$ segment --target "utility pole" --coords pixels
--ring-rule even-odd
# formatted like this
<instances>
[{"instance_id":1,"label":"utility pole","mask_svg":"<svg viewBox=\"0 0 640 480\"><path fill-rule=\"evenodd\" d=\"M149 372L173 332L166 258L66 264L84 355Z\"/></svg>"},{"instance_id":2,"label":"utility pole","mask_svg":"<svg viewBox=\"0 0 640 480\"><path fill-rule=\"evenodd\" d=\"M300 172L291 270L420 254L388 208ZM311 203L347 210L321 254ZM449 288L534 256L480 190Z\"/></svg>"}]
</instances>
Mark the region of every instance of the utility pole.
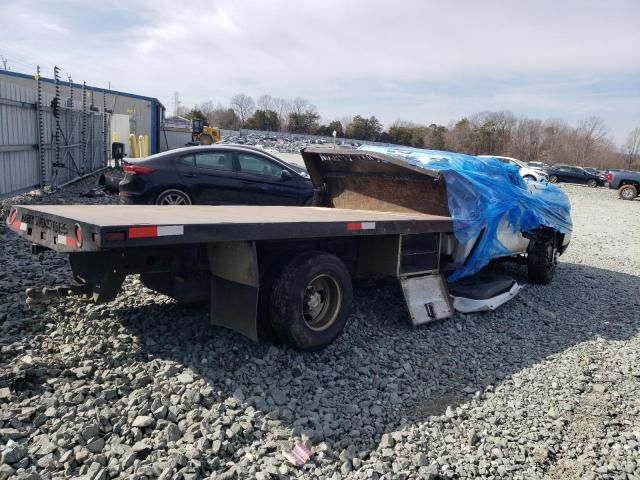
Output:
<instances>
[{"instance_id":1,"label":"utility pole","mask_svg":"<svg viewBox=\"0 0 640 480\"><path fill-rule=\"evenodd\" d=\"M180 109L180 93L177 91L175 91L174 94L174 115L179 115Z\"/></svg>"},{"instance_id":2,"label":"utility pole","mask_svg":"<svg viewBox=\"0 0 640 480\"><path fill-rule=\"evenodd\" d=\"M3 64L3 68L6 72L8 70L7 65L8 59L5 57L1 55L0 56L0 62L1 60Z\"/></svg>"}]
</instances>

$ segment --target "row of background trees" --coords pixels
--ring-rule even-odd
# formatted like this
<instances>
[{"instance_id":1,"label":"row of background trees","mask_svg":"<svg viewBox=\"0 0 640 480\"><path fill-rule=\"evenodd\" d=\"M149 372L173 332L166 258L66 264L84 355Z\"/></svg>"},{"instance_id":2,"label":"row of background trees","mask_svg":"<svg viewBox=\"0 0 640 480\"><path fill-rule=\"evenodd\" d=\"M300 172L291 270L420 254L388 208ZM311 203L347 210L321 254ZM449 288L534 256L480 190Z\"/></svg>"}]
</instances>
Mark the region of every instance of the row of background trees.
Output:
<instances>
[{"instance_id":1,"label":"row of background trees","mask_svg":"<svg viewBox=\"0 0 640 480\"><path fill-rule=\"evenodd\" d=\"M587 117L574 126L561 119L542 120L515 116L511 111L480 112L450 123L446 126L397 120L386 130L375 116L368 117L356 115L323 123L315 106L302 97L288 99L263 95L256 100L243 93L234 95L227 106L207 101L190 109L179 104L179 94L175 93L175 114L188 118L201 118L210 125L232 130L246 128L258 130L329 136L336 130L337 137L459 152L471 154L487 154L513 156L524 161L538 161L605 168L619 168L640 169L640 127L633 130L622 147L618 148L612 140L609 129L600 117Z\"/></svg>"}]
</instances>

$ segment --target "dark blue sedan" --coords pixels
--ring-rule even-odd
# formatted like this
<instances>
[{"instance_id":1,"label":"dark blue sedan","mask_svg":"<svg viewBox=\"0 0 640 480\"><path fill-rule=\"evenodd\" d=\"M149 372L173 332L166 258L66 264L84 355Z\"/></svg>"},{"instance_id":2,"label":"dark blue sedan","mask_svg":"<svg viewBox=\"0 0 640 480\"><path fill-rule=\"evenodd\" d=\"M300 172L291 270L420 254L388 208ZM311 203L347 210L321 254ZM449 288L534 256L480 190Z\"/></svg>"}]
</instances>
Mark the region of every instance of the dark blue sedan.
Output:
<instances>
[{"instance_id":1,"label":"dark blue sedan","mask_svg":"<svg viewBox=\"0 0 640 480\"><path fill-rule=\"evenodd\" d=\"M124 177L119 185L119 195L124 202L139 204L177 205L205 204L214 205L311 205L314 189L305 168L290 164L258 148L234 145L210 145L184 148L168 151L141 159L128 159L123 164Z\"/></svg>"}]
</instances>

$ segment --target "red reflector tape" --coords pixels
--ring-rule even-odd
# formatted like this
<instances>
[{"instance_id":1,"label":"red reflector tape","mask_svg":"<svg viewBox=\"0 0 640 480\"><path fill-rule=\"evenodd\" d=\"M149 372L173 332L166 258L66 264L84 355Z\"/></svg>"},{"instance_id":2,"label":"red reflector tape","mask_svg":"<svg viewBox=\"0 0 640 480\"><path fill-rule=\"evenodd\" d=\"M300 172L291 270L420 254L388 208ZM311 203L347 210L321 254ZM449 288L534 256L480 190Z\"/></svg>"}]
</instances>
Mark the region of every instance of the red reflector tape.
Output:
<instances>
[{"instance_id":1,"label":"red reflector tape","mask_svg":"<svg viewBox=\"0 0 640 480\"><path fill-rule=\"evenodd\" d=\"M347 224L347 231L351 231L370 230L375 229L375 222L350 222L348 223Z\"/></svg>"},{"instance_id":2,"label":"red reflector tape","mask_svg":"<svg viewBox=\"0 0 640 480\"><path fill-rule=\"evenodd\" d=\"M171 226L152 226L130 227L128 231L128 237L132 239L135 238L148 238L164 236L169 236L184 235L184 229L183 225L173 225Z\"/></svg>"},{"instance_id":3,"label":"red reflector tape","mask_svg":"<svg viewBox=\"0 0 640 480\"><path fill-rule=\"evenodd\" d=\"M157 237L157 226L146 226L144 227L129 227L128 234L129 238L142 238Z\"/></svg>"}]
</instances>

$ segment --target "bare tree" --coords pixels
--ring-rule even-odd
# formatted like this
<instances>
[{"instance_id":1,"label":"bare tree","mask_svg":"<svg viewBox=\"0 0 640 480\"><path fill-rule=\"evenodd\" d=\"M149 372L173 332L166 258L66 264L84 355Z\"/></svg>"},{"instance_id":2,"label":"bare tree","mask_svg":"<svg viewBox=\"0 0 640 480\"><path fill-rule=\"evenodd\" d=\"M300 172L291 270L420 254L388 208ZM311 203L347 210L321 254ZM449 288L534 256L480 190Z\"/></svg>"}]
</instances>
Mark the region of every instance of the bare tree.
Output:
<instances>
[{"instance_id":1,"label":"bare tree","mask_svg":"<svg viewBox=\"0 0 640 480\"><path fill-rule=\"evenodd\" d=\"M315 105L311 104L307 99L300 97L296 97L291 101L291 105L290 112L299 115L301 115L308 111L316 111Z\"/></svg>"},{"instance_id":2,"label":"bare tree","mask_svg":"<svg viewBox=\"0 0 640 480\"><path fill-rule=\"evenodd\" d=\"M215 110L215 107L212 101L208 101L201 103L197 108L207 119L208 124L212 126L211 119L212 115L214 110Z\"/></svg>"},{"instance_id":3,"label":"bare tree","mask_svg":"<svg viewBox=\"0 0 640 480\"><path fill-rule=\"evenodd\" d=\"M209 125L224 129L237 130L240 126L240 120L232 108L226 107L219 103L210 112L206 113L203 111L207 117Z\"/></svg>"},{"instance_id":4,"label":"bare tree","mask_svg":"<svg viewBox=\"0 0 640 480\"><path fill-rule=\"evenodd\" d=\"M577 147L576 152L577 156L577 163L584 166L590 159L592 153L598 144L606 139L609 133L609 129L600 117L591 116L579 122L577 133Z\"/></svg>"},{"instance_id":5,"label":"bare tree","mask_svg":"<svg viewBox=\"0 0 640 480\"><path fill-rule=\"evenodd\" d=\"M255 103L252 97L249 96L242 93L235 95L231 98L230 103L231 107L240 119L241 127L245 124L247 119L254 113L255 109Z\"/></svg>"},{"instance_id":6,"label":"bare tree","mask_svg":"<svg viewBox=\"0 0 640 480\"><path fill-rule=\"evenodd\" d=\"M280 122L280 127L281 131L287 131L289 113L291 112L291 104L289 100L282 98L273 98L274 109L278 115Z\"/></svg>"},{"instance_id":7,"label":"bare tree","mask_svg":"<svg viewBox=\"0 0 640 480\"><path fill-rule=\"evenodd\" d=\"M342 125L343 130L344 131L346 136L346 133L349 128L350 131L350 127L353 121L353 116L344 116L340 121Z\"/></svg>"},{"instance_id":8,"label":"bare tree","mask_svg":"<svg viewBox=\"0 0 640 480\"><path fill-rule=\"evenodd\" d=\"M631 131L628 136L627 140L623 148L624 153L626 161L628 168L632 168L636 163L640 162L640 126Z\"/></svg>"},{"instance_id":9,"label":"bare tree","mask_svg":"<svg viewBox=\"0 0 640 480\"><path fill-rule=\"evenodd\" d=\"M277 112L275 109L275 99L269 95L266 94L261 96L257 100L257 109L265 111L271 110Z\"/></svg>"},{"instance_id":10,"label":"bare tree","mask_svg":"<svg viewBox=\"0 0 640 480\"><path fill-rule=\"evenodd\" d=\"M541 120L523 118L518 121L516 126L511 133L511 141L509 147L510 152L517 158L527 162L538 160L542 149L543 139L543 129Z\"/></svg>"}]
</instances>

